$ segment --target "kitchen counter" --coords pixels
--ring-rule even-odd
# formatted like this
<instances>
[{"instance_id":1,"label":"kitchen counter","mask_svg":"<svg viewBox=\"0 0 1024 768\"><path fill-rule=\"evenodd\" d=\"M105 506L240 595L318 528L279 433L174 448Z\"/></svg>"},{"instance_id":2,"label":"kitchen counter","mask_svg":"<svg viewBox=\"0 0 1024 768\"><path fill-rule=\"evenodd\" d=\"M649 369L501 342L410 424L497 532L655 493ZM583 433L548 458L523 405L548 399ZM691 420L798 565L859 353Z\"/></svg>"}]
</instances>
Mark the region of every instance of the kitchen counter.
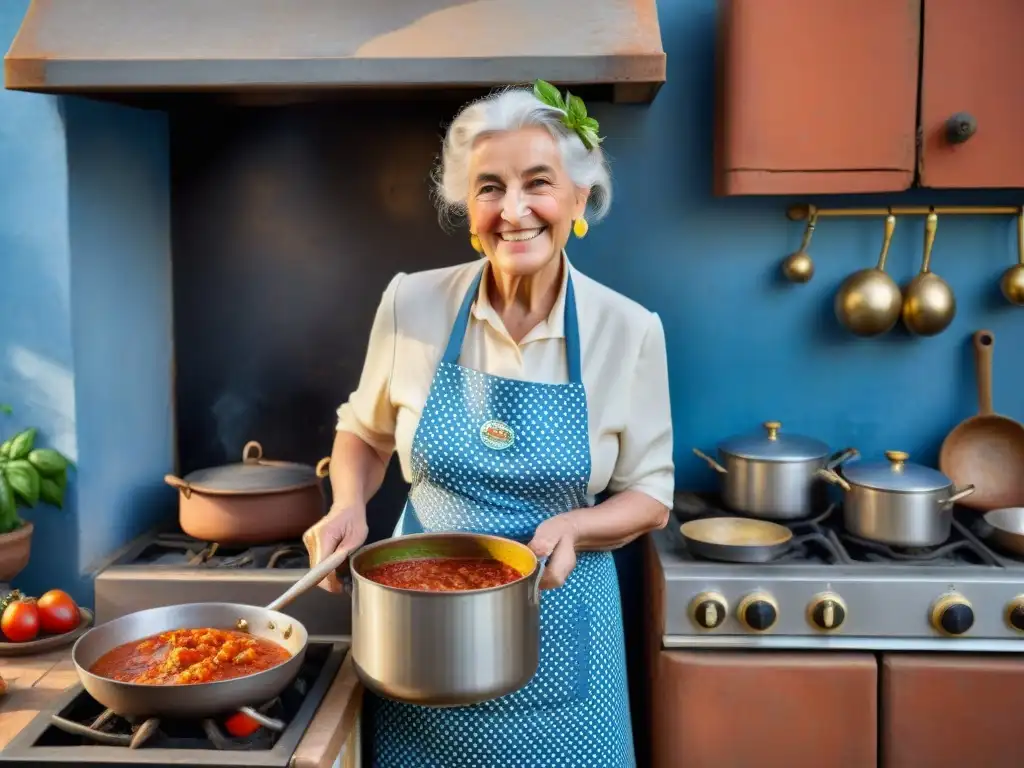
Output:
<instances>
[{"instance_id":1,"label":"kitchen counter","mask_svg":"<svg viewBox=\"0 0 1024 768\"><path fill-rule=\"evenodd\" d=\"M0 697L0 750L5 746L42 711L46 710L64 690L78 683L78 677L70 658L71 648L33 656L0 658L0 674L8 685L7 695ZM346 657L309 727L296 749L291 762L292 768L330 768L344 748L344 756L340 764L344 768L356 768L358 717L362 700L362 689L355 672L351 657Z\"/></svg>"}]
</instances>

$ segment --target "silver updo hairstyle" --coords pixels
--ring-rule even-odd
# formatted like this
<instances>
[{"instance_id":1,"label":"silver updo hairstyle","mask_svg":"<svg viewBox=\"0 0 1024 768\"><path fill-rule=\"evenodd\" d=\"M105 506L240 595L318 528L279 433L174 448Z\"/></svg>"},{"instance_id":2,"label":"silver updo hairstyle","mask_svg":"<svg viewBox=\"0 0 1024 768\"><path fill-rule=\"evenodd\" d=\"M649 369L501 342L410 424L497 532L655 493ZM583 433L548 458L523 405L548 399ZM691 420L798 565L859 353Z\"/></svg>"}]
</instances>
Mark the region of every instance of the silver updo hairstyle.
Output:
<instances>
[{"instance_id":1,"label":"silver updo hairstyle","mask_svg":"<svg viewBox=\"0 0 1024 768\"><path fill-rule=\"evenodd\" d=\"M540 101L530 89L515 87L500 91L470 103L459 112L449 127L444 140L439 165L434 176L435 198L443 224L466 214L466 203L469 192L469 159L475 140L484 135L539 125L548 130L556 141L565 167L574 185L590 189L587 207L588 221L600 221L610 209L612 195L610 174L606 157L599 146L588 151L579 136L562 122L563 112Z\"/></svg>"}]
</instances>

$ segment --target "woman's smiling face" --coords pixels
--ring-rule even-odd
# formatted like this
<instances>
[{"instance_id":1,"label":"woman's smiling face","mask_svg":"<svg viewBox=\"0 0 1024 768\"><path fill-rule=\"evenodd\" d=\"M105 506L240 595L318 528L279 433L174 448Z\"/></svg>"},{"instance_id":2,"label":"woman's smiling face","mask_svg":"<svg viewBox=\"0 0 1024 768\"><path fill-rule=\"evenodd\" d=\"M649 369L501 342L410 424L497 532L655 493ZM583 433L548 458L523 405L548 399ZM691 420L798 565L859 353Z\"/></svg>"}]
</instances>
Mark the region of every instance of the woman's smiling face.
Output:
<instances>
[{"instance_id":1,"label":"woman's smiling face","mask_svg":"<svg viewBox=\"0 0 1024 768\"><path fill-rule=\"evenodd\" d=\"M564 167L558 145L548 130L542 127L527 128L482 136L474 145L469 164L470 183L467 204L471 232L477 235L492 266L508 276L525 276L534 274L559 256L568 238L573 220L584 215L588 192L575 186Z\"/></svg>"}]
</instances>

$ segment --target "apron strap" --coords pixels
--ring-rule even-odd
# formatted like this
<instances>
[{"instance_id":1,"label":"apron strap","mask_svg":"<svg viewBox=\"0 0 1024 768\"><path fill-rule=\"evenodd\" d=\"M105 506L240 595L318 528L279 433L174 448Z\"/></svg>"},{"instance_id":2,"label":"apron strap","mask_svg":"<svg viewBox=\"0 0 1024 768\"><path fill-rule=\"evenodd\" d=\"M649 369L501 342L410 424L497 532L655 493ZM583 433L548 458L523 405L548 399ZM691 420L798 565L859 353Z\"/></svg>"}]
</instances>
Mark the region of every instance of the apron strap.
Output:
<instances>
[{"instance_id":1,"label":"apron strap","mask_svg":"<svg viewBox=\"0 0 1024 768\"><path fill-rule=\"evenodd\" d=\"M570 383L581 384L582 380L580 341L574 289L570 272L566 277L566 290L564 308L564 325L568 374ZM478 294L484 270L482 267L468 288L451 331L442 361L451 364L457 364L465 334L467 329L472 306ZM564 268L569 269L568 261Z\"/></svg>"}]
</instances>

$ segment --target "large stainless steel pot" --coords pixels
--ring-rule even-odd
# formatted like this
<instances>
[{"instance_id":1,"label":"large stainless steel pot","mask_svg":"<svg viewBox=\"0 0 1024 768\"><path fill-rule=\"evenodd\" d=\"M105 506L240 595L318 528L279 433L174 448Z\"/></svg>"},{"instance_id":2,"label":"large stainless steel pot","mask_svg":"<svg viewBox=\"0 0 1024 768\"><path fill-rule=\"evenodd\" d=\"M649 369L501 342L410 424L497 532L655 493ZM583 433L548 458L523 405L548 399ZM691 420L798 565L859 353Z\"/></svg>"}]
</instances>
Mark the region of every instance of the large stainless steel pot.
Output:
<instances>
[{"instance_id":1,"label":"large stainless steel pot","mask_svg":"<svg viewBox=\"0 0 1024 768\"><path fill-rule=\"evenodd\" d=\"M860 537L894 546L907 547L935 546L946 541L950 535L953 503L973 493L974 485L968 485L961 489L955 489L951 480L937 470L908 462L909 454L897 451L886 451L886 462L857 462L842 468L842 476L831 470L822 469L819 475L844 489L844 525L849 532Z\"/></svg>"},{"instance_id":2,"label":"large stainless steel pot","mask_svg":"<svg viewBox=\"0 0 1024 768\"><path fill-rule=\"evenodd\" d=\"M822 483L817 473L821 469L833 469L858 454L852 447L831 455L829 448L824 442L806 436L781 434L781 422L765 422L765 433L732 437L718 444L718 462L696 448L692 451L722 476L722 500L731 510L761 518L787 520L804 518L819 510L823 494Z\"/></svg>"},{"instance_id":3,"label":"large stainless steel pot","mask_svg":"<svg viewBox=\"0 0 1024 768\"><path fill-rule=\"evenodd\" d=\"M352 653L355 669L366 686L380 695L405 702L431 706L457 706L473 704L505 695L525 686L537 672L540 644L540 578L543 566L528 547L501 537L463 533L425 533L389 539L364 547L351 557ZM425 557L491 557L505 562L523 574L523 579L492 589L463 592L427 592L393 588L371 581L361 574L383 562Z\"/></svg>"}]
</instances>

